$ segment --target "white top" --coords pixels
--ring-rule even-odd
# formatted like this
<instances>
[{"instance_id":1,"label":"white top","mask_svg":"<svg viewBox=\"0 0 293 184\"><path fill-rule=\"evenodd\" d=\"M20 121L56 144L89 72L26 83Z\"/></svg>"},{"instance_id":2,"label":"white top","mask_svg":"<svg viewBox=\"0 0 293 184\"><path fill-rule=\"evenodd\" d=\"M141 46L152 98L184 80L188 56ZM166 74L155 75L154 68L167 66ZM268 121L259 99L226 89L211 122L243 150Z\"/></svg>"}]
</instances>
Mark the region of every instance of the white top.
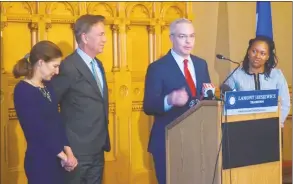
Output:
<instances>
[{"instance_id":1,"label":"white top","mask_svg":"<svg viewBox=\"0 0 293 184\"><path fill-rule=\"evenodd\" d=\"M248 74L241 68L243 67L239 67L231 77L227 80L226 84L230 86L231 89L238 91L260 90L264 90L277 89L279 90L279 94L281 107L281 115L280 120L282 124L282 128L284 125L284 123L289 113L290 109L290 97L288 85L286 80L281 70L275 68L271 70L270 77L266 78L264 74L252 75L254 74Z\"/></svg>"}]
</instances>

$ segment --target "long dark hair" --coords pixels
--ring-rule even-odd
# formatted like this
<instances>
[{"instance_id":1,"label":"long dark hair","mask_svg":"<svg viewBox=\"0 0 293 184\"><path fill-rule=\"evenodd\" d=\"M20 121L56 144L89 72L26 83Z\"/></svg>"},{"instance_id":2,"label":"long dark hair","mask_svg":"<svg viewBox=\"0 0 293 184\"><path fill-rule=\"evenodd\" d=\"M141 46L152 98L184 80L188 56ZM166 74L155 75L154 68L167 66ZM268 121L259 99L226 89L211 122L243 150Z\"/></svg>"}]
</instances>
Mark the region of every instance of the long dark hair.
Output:
<instances>
[{"instance_id":1,"label":"long dark hair","mask_svg":"<svg viewBox=\"0 0 293 184\"><path fill-rule=\"evenodd\" d=\"M33 69L36 63L40 60L44 60L45 62L49 62L53 59L55 59L63 56L62 52L58 46L52 42L50 41L45 40L37 43L33 46L29 54L28 54L21 59L14 65L13 72L15 78L18 78L24 76L30 79L33 75Z\"/></svg>"},{"instance_id":2,"label":"long dark hair","mask_svg":"<svg viewBox=\"0 0 293 184\"><path fill-rule=\"evenodd\" d=\"M278 60L277 56L276 55L275 45L274 41L270 38L265 36L256 36L253 40L252 38L249 42L249 45L247 49L246 54L243 61L242 68L248 75L249 73L249 63L248 52L253 44L258 41L261 41L266 42L269 48L269 57L268 61L264 64L264 74L266 78L270 77L271 70L277 66Z\"/></svg>"}]
</instances>

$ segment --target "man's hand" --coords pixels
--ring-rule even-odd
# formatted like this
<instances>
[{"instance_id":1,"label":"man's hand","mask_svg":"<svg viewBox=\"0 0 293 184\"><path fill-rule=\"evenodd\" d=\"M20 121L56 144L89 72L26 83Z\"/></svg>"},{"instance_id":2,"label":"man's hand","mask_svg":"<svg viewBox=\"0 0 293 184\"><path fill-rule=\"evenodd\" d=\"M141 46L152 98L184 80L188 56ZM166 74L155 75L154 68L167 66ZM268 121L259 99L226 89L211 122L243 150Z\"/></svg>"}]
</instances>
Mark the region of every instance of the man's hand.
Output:
<instances>
[{"instance_id":1,"label":"man's hand","mask_svg":"<svg viewBox=\"0 0 293 184\"><path fill-rule=\"evenodd\" d=\"M179 107L183 106L187 103L189 96L188 98L188 94L185 88L180 89L176 90L175 90L170 93L167 98L167 101L169 105L179 106Z\"/></svg>"},{"instance_id":2,"label":"man's hand","mask_svg":"<svg viewBox=\"0 0 293 184\"><path fill-rule=\"evenodd\" d=\"M67 161L64 166L65 170L69 171L69 172L75 169L75 168L78 164L78 162L74 155L73 154L69 154L68 156L67 154Z\"/></svg>"}]
</instances>

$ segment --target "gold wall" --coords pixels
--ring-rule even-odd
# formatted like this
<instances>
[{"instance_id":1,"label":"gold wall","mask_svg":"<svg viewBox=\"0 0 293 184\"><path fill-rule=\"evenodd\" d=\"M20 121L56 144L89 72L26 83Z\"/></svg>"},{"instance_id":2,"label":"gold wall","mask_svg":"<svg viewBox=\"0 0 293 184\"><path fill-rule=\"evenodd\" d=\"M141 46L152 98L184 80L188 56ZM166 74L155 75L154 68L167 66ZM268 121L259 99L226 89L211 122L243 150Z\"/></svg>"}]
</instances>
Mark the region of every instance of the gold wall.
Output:
<instances>
[{"instance_id":1,"label":"gold wall","mask_svg":"<svg viewBox=\"0 0 293 184\"><path fill-rule=\"evenodd\" d=\"M1 184L25 184L26 180L23 165L26 143L13 106L13 89L18 80L14 79L11 73L13 66L17 60L23 57L37 41L47 39L52 41L60 46L65 55L73 52L76 46L72 28L74 22L80 15L88 13L95 14L103 14L106 18L106 33L108 41L102 54L97 57L102 60L106 72L109 88L110 108L109 106L110 120L109 128L112 146L112 151L106 154L105 179L104 184L144 184L155 183L152 160L147 151L147 147L151 123L151 119L142 112L142 103L144 87L144 77L148 64L167 52L170 47L168 39L169 32L168 27L170 21L180 17L191 18L192 10L190 3L178 2L77 2L1 2L1 36L2 40L1 67L1 78L3 82L1 86L3 100L1 104Z\"/></svg>"},{"instance_id":2,"label":"gold wall","mask_svg":"<svg viewBox=\"0 0 293 184\"><path fill-rule=\"evenodd\" d=\"M24 153L26 146L22 131L18 123L13 104L13 92L14 86L18 81L12 77L11 70L16 61L24 56L37 41L48 39L54 42L60 46L65 55L73 52L76 46L72 29L73 24L80 15L88 13L106 15L106 33L108 41L105 47L104 53L97 57L103 61L106 72L109 88L110 105L109 110L112 151L106 154L105 184L145 184L156 183L151 156L147 152L147 147L150 129L152 125L151 119L142 112L142 105L144 82L144 77L148 64L166 53L170 47L168 26L171 21L180 17L186 17L194 20L196 31L196 42L194 53L206 59L209 65L210 74L213 82L218 85L234 66L227 63L220 63L215 58L215 54L220 52L236 60L240 60L243 56L247 46L248 39L254 36L255 30L255 3L213 2L195 2L191 3L179 2L5 2L1 2L1 121L0 125L1 149L1 184L25 184L26 180L23 167ZM291 4L286 3L272 2L274 32L281 69L283 70L288 81L291 85L292 59L292 27ZM287 140L291 140L291 124L288 122L286 129ZM291 144L287 141L287 158L291 160Z\"/></svg>"}]
</instances>

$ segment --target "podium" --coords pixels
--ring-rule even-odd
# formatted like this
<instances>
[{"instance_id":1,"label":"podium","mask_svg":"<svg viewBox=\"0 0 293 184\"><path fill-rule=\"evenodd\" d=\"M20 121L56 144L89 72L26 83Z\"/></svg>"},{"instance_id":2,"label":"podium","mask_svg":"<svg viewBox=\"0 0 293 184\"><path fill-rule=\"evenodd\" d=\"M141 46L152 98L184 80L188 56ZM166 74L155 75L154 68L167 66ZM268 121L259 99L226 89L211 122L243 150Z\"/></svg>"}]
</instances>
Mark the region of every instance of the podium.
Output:
<instances>
[{"instance_id":1,"label":"podium","mask_svg":"<svg viewBox=\"0 0 293 184\"><path fill-rule=\"evenodd\" d=\"M171 123L166 128L166 176L167 184L282 184L281 129L279 118L278 90L262 90L260 91L250 91L226 92L224 101L201 101Z\"/></svg>"}]
</instances>

